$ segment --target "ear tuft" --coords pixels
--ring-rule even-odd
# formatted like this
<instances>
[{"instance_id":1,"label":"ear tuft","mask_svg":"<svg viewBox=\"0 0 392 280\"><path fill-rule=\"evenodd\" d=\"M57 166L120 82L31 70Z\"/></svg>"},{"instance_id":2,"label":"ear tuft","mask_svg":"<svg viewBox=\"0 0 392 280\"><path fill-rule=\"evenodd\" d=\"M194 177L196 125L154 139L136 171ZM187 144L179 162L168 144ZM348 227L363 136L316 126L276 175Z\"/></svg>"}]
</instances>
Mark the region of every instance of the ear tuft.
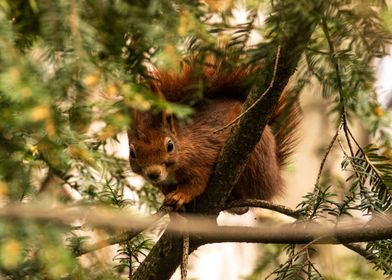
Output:
<instances>
[{"instance_id":1,"label":"ear tuft","mask_svg":"<svg viewBox=\"0 0 392 280\"><path fill-rule=\"evenodd\" d=\"M168 129L169 131L175 135L176 133L174 118L174 116L173 114L169 114L165 112L162 112L162 126L164 129Z\"/></svg>"}]
</instances>

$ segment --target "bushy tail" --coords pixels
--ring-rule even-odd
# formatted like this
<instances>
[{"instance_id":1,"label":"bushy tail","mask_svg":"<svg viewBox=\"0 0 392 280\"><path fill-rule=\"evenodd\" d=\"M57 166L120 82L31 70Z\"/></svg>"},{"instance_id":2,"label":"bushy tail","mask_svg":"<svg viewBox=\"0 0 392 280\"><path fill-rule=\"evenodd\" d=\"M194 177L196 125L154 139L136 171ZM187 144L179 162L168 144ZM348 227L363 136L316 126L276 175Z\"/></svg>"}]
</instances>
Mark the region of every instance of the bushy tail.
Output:
<instances>
[{"instance_id":1,"label":"bushy tail","mask_svg":"<svg viewBox=\"0 0 392 280\"><path fill-rule=\"evenodd\" d=\"M189 105L194 104L201 100L203 97L211 99L218 98L231 98L243 101L245 100L252 86L252 74L261 65L251 66L238 66L228 67L225 62L225 57L218 58L210 56L201 64L194 58L190 58L187 62L182 64L181 70L177 72L165 71L161 71L151 65L149 72L150 78L149 85L153 92L161 93L166 100L171 102L184 103Z\"/></svg>"},{"instance_id":2,"label":"bushy tail","mask_svg":"<svg viewBox=\"0 0 392 280\"><path fill-rule=\"evenodd\" d=\"M277 146L277 155L280 166L286 166L290 161L290 157L293 153L298 141L298 128L302 118L297 98L293 93L293 92L288 85L282 94L276 109L269 122L269 124L272 128L274 132Z\"/></svg>"},{"instance_id":3,"label":"bushy tail","mask_svg":"<svg viewBox=\"0 0 392 280\"><path fill-rule=\"evenodd\" d=\"M184 64L182 70L176 73L161 71L152 67L150 70L150 74L153 79L150 82L151 89L155 92L162 94L166 101L193 104L197 104L197 99L198 93L203 92L203 96L209 98L232 98L244 101L246 98L252 86L252 74L254 70L262 66L262 64L251 67L247 67L227 68L223 67L224 62L223 58L219 59L210 58L204 65L197 65L196 61L191 61L187 64ZM297 132L301 118L296 96L292 94L293 92L288 84L280 99L277 107L269 122L274 132L277 145L277 155L280 166L287 165L296 145L298 139Z\"/></svg>"}]
</instances>

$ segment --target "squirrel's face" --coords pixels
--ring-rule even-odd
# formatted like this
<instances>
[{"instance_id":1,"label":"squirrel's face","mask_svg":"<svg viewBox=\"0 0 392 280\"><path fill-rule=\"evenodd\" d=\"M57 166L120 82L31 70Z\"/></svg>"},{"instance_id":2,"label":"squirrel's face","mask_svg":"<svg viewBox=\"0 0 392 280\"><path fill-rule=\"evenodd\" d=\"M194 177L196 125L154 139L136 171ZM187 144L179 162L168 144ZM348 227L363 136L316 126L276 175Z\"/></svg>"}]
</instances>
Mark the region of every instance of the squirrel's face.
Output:
<instances>
[{"instance_id":1,"label":"squirrel's face","mask_svg":"<svg viewBox=\"0 0 392 280\"><path fill-rule=\"evenodd\" d=\"M177 141L173 135L165 135L165 133L150 131L143 137L129 137L129 146L130 152L129 157L132 170L152 183L170 183L171 180L175 180L174 176L174 172L176 168L178 153Z\"/></svg>"}]
</instances>

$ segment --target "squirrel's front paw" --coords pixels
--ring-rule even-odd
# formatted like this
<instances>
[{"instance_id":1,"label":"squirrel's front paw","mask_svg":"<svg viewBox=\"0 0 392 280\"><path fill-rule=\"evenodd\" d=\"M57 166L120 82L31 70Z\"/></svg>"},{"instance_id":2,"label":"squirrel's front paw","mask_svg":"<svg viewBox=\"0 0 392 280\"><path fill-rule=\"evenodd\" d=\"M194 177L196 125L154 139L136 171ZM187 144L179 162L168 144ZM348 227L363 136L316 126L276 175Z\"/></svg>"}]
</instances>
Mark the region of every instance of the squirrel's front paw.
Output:
<instances>
[{"instance_id":1,"label":"squirrel's front paw","mask_svg":"<svg viewBox=\"0 0 392 280\"><path fill-rule=\"evenodd\" d=\"M166 205L170 205L174 206L175 210L177 210L183 206L183 204L185 204L191 201L192 199L191 195L183 192L177 189L176 190L166 195L165 198L164 204Z\"/></svg>"}]
</instances>

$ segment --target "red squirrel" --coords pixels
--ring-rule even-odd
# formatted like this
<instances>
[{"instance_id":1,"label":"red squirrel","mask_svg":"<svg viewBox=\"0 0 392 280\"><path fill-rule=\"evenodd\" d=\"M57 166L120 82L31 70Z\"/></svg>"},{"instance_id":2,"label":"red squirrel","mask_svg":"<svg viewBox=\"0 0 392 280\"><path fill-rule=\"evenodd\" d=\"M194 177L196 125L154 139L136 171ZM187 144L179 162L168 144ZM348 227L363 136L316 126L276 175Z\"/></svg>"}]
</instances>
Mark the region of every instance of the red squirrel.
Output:
<instances>
[{"instance_id":1,"label":"red squirrel","mask_svg":"<svg viewBox=\"0 0 392 280\"><path fill-rule=\"evenodd\" d=\"M231 128L222 129L240 114L243 102L251 87L249 79L252 75L252 70L238 68L231 71L223 71L221 64L215 61L214 65L205 66L200 69L191 64L185 65L183 71L177 74L156 70L151 71L153 78L150 84L151 90L171 102L182 102L198 91L203 90L203 95L207 100L193 106L194 112L189 120L181 122L163 113L157 114L146 112L132 111L133 124L128 134L130 152L129 157L131 167L134 172L142 176L154 186L160 189L165 197L165 204L172 205L177 209L200 195L205 191L209 178L213 171L220 151L224 143L230 134ZM263 133L261 139L252 153L241 176L232 191L229 200L249 198L268 200L277 195L282 194L284 188L281 175L281 168L285 164L295 145L295 129L299 121L298 110L293 106L287 110L283 109L289 104L287 94L283 94L277 109ZM283 114L287 112L283 126L272 130L273 126Z\"/></svg>"}]
</instances>

